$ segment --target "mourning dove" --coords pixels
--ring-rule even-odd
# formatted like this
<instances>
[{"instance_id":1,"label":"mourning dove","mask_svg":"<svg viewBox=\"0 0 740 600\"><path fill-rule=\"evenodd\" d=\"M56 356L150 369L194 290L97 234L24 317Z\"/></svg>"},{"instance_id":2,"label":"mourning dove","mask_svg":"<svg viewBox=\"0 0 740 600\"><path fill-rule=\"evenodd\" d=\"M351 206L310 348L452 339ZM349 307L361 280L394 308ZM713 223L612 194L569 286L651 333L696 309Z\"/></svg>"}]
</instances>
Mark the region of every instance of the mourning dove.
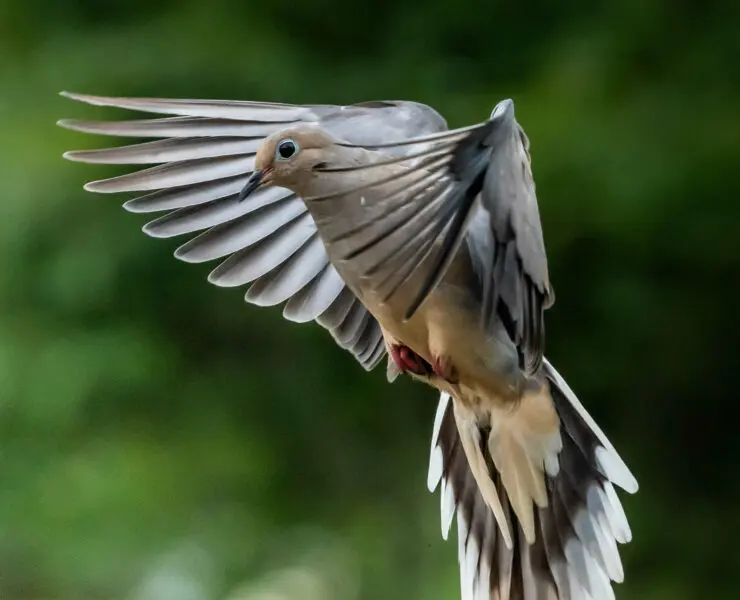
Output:
<instances>
[{"instance_id":1,"label":"mourning dove","mask_svg":"<svg viewBox=\"0 0 740 600\"><path fill-rule=\"evenodd\" d=\"M632 535L614 484L633 494L639 486L624 462L560 375L543 355L543 313L553 302L526 134L515 120L512 100L500 101L486 121L451 131L435 109L413 102L368 102L349 106L280 104L256 102L115 98L64 94L86 103L174 116L122 122L60 121L64 127L89 133L166 139L110 149L68 152L65 158L92 163L160 165L85 185L87 190L103 193L141 191L150 192L123 204L131 212L171 211L145 225L144 232L159 238L204 231L178 248L175 256L191 263L226 258L208 277L217 286L238 286L252 282L245 300L258 305L285 304L283 316L297 322L317 321L369 371L387 357L387 379L406 373L437 388L441 395L434 423L428 478L430 492L441 486L442 535L446 540L453 517L457 516L461 591L464 600L598 600L615 597L610 582L624 579L617 543L627 543Z\"/></svg>"}]
</instances>

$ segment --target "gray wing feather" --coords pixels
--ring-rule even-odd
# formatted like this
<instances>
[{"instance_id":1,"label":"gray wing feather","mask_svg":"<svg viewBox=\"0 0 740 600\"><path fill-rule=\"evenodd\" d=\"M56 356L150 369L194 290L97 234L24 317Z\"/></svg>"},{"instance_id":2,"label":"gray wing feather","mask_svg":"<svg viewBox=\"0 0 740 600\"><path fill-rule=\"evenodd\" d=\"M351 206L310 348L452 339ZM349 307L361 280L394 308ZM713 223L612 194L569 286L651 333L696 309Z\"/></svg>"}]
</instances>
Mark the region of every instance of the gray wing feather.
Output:
<instances>
[{"instance_id":1,"label":"gray wing feather","mask_svg":"<svg viewBox=\"0 0 740 600\"><path fill-rule=\"evenodd\" d=\"M280 228L307 212L305 206L295 195L291 194L279 200L255 211L213 226L176 249L176 256L187 262L204 262L224 257L257 242L274 233Z\"/></svg>"},{"instance_id":2,"label":"gray wing feather","mask_svg":"<svg viewBox=\"0 0 740 600\"><path fill-rule=\"evenodd\" d=\"M284 317L291 321L300 323L315 320L330 307L333 302L345 287L344 281L334 267L330 264L326 264L321 272L304 288L292 296L286 304L283 313Z\"/></svg>"},{"instance_id":3,"label":"gray wing feather","mask_svg":"<svg viewBox=\"0 0 740 600\"><path fill-rule=\"evenodd\" d=\"M290 205L291 201L297 204L303 204L291 192L283 188L265 188L254 195L253 201L249 203L241 203L232 198L223 198L218 201L177 209L146 224L143 230L152 237L170 237L192 233L217 226L233 222L251 213L260 214L265 207L269 207L279 203L282 207L284 200L286 205Z\"/></svg>"},{"instance_id":4,"label":"gray wing feather","mask_svg":"<svg viewBox=\"0 0 740 600\"><path fill-rule=\"evenodd\" d=\"M151 213L190 207L236 195L246 182L246 176L239 175L206 182L160 190L146 195L129 200L122 205L128 211L134 213Z\"/></svg>"},{"instance_id":5,"label":"gray wing feather","mask_svg":"<svg viewBox=\"0 0 740 600\"><path fill-rule=\"evenodd\" d=\"M207 182L228 177L250 173L254 166L254 154L181 161L161 165L145 169L132 173L89 183L84 186L86 190L99 193L114 193L136 191L148 191Z\"/></svg>"},{"instance_id":6,"label":"gray wing feather","mask_svg":"<svg viewBox=\"0 0 740 600\"><path fill-rule=\"evenodd\" d=\"M321 214L322 234L339 260L352 261L354 269L388 300L397 293L411 276L425 275L425 281L405 313L408 319L438 283L463 239L480 186L477 170L483 161L475 156L471 166L457 159L462 149L489 134L495 123L485 122L466 128L420 136L397 143L366 145L354 150L347 164L330 165L316 169L337 182L324 187L332 192L305 199ZM342 209L346 215L359 204L363 206L357 217L341 219L334 217ZM340 146L357 146L339 142Z\"/></svg>"},{"instance_id":7,"label":"gray wing feather","mask_svg":"<svg viewBox=\"0 0 740 600\"><path fill-rule=\"evenodd\" d=\"M330 307L317 318L317 322L331 331L338 329L347 317L354 305L358 300L350 290L345 286Z\"/></svg>"},{"instance_id":8,"label":"gray wing feather","mask_svg":"<svg viewBox=\"0 0 740 600\"><path fill-rule=\"evenodd\" d=\"M303 120L310 114L311 108L287 104L244 101L187 99L137 98L107 97L61 92L63 96L97 106L114 107L158 114L176 115L190 117L202 117L257 121L261 122L288 123Z\"/></svg>"},{"instance_id":9,"label":"gray wing feather","mask_svg":"<svg viewBox=\"0 0 740 600\"><path fill-rule=\"evenodd\" d=\"M489 226L471 229L469 235L479 239L472 242L480 248L485 246L489 254L476 264L484 289L491 289L484 301L486 322L501 316L502 308L506 311L504 320L510 335L519 348L522 366L527 373L535 373L542 364L544 348L544 311L554 303L554 293L549 281L547 259L531 167L528 139L514 117L512 104L502 106L507 113L494 137L492 154L484 177L481 200L487 219L480 219Z\"/></svg>"},{"instance_id":10,"label":"gray wing feather","mask_svg":"<svg viewBox=\"0 0 740 600\"><path fill-rule=\"evenodd\" d=\"M292 256L273 271L257 279L248 290L246 296L247 301L260 306L272 306L283 303L297 293L320 273L326 264L326 255L318 233L314 233L310 239Z\"/></svg>"},{"instance_id":11,"label":"gray wing feather","mask_svg":"<svg viewBox=\"0 0 740 600\"><path fill-rule=\"evenodd\" d=\"M376 366L380 361L386 354L386 349L385 342L381 334L377 336L379 338L375 348L369 356L367 360L369 365Z\"/></svg>"},{"instance_id":12,"label":"gray wing feather","mask_svg":"<svg viewBox=\"0 0 740 600\"><path fill-rule=\"evenodd\" d=\"M230 119L222 119L202 117L168 117L155 119L142 119L123 121L91 121L71 119L60 120L58 124L65 128L80 132L113 136L147 138L171 138L219 136L249 138L263 138L275 130L276 123L243 122Z\"/></svg>"},{"instance_id":13,"label":"gray wing feather","mask_svg":"<svg viewBox=\"0 0 740 600\"><path fill-rule=\"evenodd\" d=\"M335 337L340 345L348 347L354 346L360 338L366 324L366 317L369 315L360 302L356 300L340 326L334 331Z\"/></svg>"},{"instance_id":14,"label":"gray wing feather","mask_svg":"<svg viewBox=\"0 0 740 600\"><path fill-rule=\"evenodd\" d=\"M279 266L293 256L316 232L312 219L307 212L281 228L273 234L259 241L236 252L230 256L209 274L209 281L217 285L230 287L243 285L251 282Z\"/></svg>"},{"instance_id":15,"label":"gray wing feather","mask_svg":"<svg viewBox=\"0 0 740 600\"><path fill-rule=\"evenodd\" d=\"M171 116L123 121L90 121L71 119L59 121L59 126L85 133L138 138L163 138L120 147L66 152L64 156L69 160L91 164L154 165L131 173L88 183L84 188L96 193L150 192L125 202L124 209L136 213L166 213L144 225L144 232L153 237L199 234L176 249L176 257L189 263L226 259L209 274L209 281L220 286L239 286L251 283L244 299L259 306L285 303L283 315L294 322L316 321L329 330L339 345L352 352L365 369L372 369L385 357L385 346L379 325L348 288L330 261L302 200L283 188L262 189L242 204L235 199L253 169L255 154L265 136L294 123L313 123L354 144L386 143L446 129L445 119L428 106L411 102L367 102L350 106L317 105L309 106L245 101L138 98L115 98L63 93L66 97L89 104Z\"/></svg>"},{"instance_id":16,"label":"gray wing feather","mask_svg":"<svg viewBox=\"0 0 740 600\"><path fill-rule=\"evenodd\" d=\"M479 278L482 323L485 328L501 321L519 350L521 367L528 373L535 373L542 364L544 340L544 310L555 301L548 277L547 262L528 150L528 140L514 117L513 101L506 100L498 104L488 121L463 128L413 137L400 142L364 146L373 152L360 164L323 169L353 183L331 194L314 198L310 201L352 203L367 196L373 206L362 211L363 219L348 229L344 223L326 223L326 229L336 229L326 237L345 261L351 260L363 276L389 301L414 276L418 289L411 297L405 313L409 319L443 277L463 242Z\"/></svg>"},{"instance_id":17,"label":"gray wing feather","mask_svg":"<svg viewBox=\"0 0 740 600\"><path fill-rule=\"evenodd\" d=\"M116 148L95 150L71 151L65 153L64 157L72 161L102 164L152 164L236 155L252 155L256 153L261 143L261 139L245 139L237 137L229 138L224 137L211 139L205 138L185 138L160 140Z\"/></svg>"}]
</instances>

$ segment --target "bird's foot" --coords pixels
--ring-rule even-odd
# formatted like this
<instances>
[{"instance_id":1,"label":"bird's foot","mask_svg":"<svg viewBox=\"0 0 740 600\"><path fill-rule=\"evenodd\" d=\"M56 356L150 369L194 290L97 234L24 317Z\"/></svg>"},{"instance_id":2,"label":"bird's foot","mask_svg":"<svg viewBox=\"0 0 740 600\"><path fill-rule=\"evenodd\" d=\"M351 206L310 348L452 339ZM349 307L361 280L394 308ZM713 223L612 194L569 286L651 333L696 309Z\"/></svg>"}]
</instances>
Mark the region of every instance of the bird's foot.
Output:
<instances>
[{"instance_id":1,"label":"bird's foot","mask_svg":"<svg viewBox=\"0 0 740 600\"><path fill-rule=\"evenodd\" d=\"M455 384L459 383L459 376L449 357L449 356L442 355L435 358L432 364L428 362L421 356L407 346L399 344L394 344L390 346L390 354L399 370L402 374L408 372L421 377L430 377L435 376L451 384Z\"/></svg>"},{"instance_id":2,"label":"bird's foot","mask_svg":"<svg viewBox=\"0 0 740 600\"><path fill-rule=\"evenodd\" d=\"M401 373L409 372L421 376L427 376L433 372L432 367L422 357L406 346L398 344L393 344L390 348L390 352L393 359Z\"/></svg>"},{"instance_id":3,"label":"bird's foot","mask_svg":"<svg viewBox=\"0 0 740 600\"><path fill-rule=\"evenodd\" d=\"M459 376L449 356L441 355L435 358L432 365L432 369L435 375L451 384L455 384L459 382Z\"/></svg>"}]
</instances>

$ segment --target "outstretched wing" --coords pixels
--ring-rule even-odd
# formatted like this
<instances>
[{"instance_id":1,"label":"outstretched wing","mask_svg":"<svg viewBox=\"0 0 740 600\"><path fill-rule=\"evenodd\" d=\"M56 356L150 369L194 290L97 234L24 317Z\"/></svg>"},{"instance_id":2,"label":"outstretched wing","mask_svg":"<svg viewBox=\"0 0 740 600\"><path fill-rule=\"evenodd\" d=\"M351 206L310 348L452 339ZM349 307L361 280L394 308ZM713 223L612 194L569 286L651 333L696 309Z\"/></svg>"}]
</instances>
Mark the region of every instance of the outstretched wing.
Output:
<instances>
[{"instance_id":1,"label":"outstretched wing","mask_svg":"<svg viewBox=\"0 0 740 600\"><path fill-rule=\"evenodd\" d=\"M547 263L528 151L528 140L514 118L513 101L505 100L496 107L489 120L472 126L420 136L398 142L363 146L393 156L353 166L323 169L356 182L353 188L343 187L334 196L345 200L349 194L371 197L376 210L365 211L364 220L331 240L348 248L343 259L368 264L363 275L374 280L387 301L413 276L422 271L421 284L410 297L405 317L410 318L443 277L452 259L464 240L478 278L483 327L487 327L495 319L501 320L519 349L522 369L532 374L541 366L544 340L543 311L553 303L554 296L549 283ZM332 199L326 196L311 199L319 201Z\"/></svg>"},{"instance_id":2,"label":"outstretched wing","mask_svg":"<svg viewBox=\"0 0 740 600\"><path fill-rule=\"evenodd\" d=\"M533 374L541 368L544 351L544 311L554 303L554 293L549 280L547 260L530 159L528 138L514 117L513 103L502 104L495 108L492 117L500 111L502 125L491 141L492 153L484 176L481 194L482 207L487 216L470 229L467 239L480 278L483 291L483 314L486 325L495 317L502 319L519 350L521 366L527 374Z\"/></svg>"},{"instance_id":3,"label":"outstretched wing","mask_svg":"<svg viewBox=\"0 0 740 600\"><path fill-rule=\"evenodd\" d=\"M344 139L360 144L394 141L447 128L444 119L430 107L412 102L369 102L348 106L317 105L309 106L244 101L118 98L62 93L69 98L93 105L115 107L167 116L159 118L119 121L61 120L58 125L77 131L113 136L160 139L114 148L68 152L63 156L77 162L128 165L155 165L126 174L86 184L86 190L99 193L138 192L144 193L124 203L124 208L133 213L165 213L144 225L144 232L153 237L194 236L176 250L175 256L183 261L197 263L223 259L209 276L210 283L227 288L252 283L245 295L246 301L263 307L285 303L283 317L295 322L317 321L368 370L374 368L386 354L380 326L350 290L329 261L315 226L302 200L284 187L257 191L248 202L237 202L237 196L253 169L256 152L266 136L293 123L313 123Z\"/></svg>"}]
</instances>

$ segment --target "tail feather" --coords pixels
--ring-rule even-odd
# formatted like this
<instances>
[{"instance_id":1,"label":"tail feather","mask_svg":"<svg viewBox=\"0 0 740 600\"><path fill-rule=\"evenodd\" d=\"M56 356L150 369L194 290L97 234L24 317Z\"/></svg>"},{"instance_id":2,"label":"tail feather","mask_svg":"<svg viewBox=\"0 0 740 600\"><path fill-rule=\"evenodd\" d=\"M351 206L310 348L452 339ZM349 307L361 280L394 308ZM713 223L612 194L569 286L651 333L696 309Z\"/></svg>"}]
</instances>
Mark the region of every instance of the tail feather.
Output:
<instances>
[{"instance_id":1,"label":"tail feather","mask_svg":"<svg viewBox=\"0 0 740 600\"><path fill-rule=\"evenodd\" d=\"M555 411L547 391L547 386L543 386L538 393L528 395L513 409L493 409L490 419L490 431L488 437L488 451L495 467L501 477L503 485L528 542L532 543L535 538L534 508L548 506L545 470L557 473L557 457L562 447L558 416Z\"/></svg>"},{"instance_id":2,"label":"tail feather","mask_svg":"<svg viewBox=\"0 0 740 600\"><path fill-rule=\"evenodd\" d=\"M488 463L487 478L500 503L501 515L496 515L478 485L464 448L460 423L455 417L455 402L445 393L440 398L433 434L428 481L430 492L442 483L441 507L443 538L447 537L453 514L457 515L462 600L608 600L614 598L612 582L623 582L624 572L617 545L631 541L630 528L614 485L632 493L638 490L637 481L607 439L550 363L545 360L543 370L549 382L551 401L557 417L558 443L544 435L539 447L534 442L533 430L507 429L507 419L500 419L498 431L481 427L477 437L484 439L489 432L489 444L478 446L492 455ZM544 504L534 484L512 486L499 470L494 453L499 452L499 463L512 464L509 454L529 450L527 469L537 468L544 483ZM535 490L525 501L511 496L511 489ZM490 432L499 435L492 444Z\"/></svg>"},{"instance_id":3,"label":"tail feather","mask_svg":"<svg viewBox=\"0 0 740 600\"><path fill-rule=\"evenodd\" d=\"M575 394L549 361L545 359L543 365L546 374L554 391L553 394L561 397L564 402L569 404L583 423L579 423L575 415L571 417L571 424L568 428L568 432L586 455L591 448L594 454L595 463L600 472L610 481L632 495L637 492L639 487L636 479L602 431L580 402ZM565 415L571 416L570 411L564 411ZM560 414L561 420L565 416Z\"/></svg>"},{"instance_id":4,"label":"tail feather","mask_svg":"<svg viewBox=\"0 0 740 600\"><path fill-rule=\"evenodd\" d=\"M484 452L483 443L484 432L479 428L471 414L457 403L453 403L453 411L462 448L467 459L467 464L474 478L479 492L495 516L499 529L507 547L511 548L513 544L511 529L502 502L502 496L490 475L490 469ZM518 494L516 497L517 501L522 495ZM516 470L511 474L515 478ZM519 492L519 487L515 488Z\"/></svg>"}]
</instances>

